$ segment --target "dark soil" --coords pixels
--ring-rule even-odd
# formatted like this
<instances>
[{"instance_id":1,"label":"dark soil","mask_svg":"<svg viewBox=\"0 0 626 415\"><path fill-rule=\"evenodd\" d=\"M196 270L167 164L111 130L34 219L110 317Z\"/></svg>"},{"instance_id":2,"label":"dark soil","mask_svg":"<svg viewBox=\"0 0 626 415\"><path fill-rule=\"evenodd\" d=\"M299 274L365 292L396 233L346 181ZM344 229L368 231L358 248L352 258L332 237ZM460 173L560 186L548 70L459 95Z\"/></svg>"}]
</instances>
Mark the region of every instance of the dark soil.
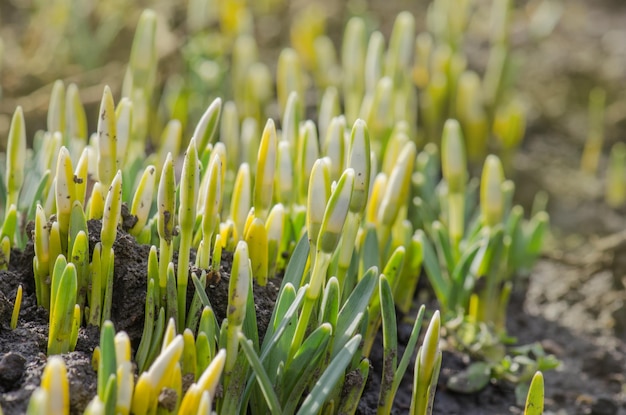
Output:
<instances>
[{"instance_id":1,"label":"dark soil","mask_svg":"<svg viewBox=\"0 0 626 415\"><path fill-rule=\"evenodd\" d=\"M25 413L30 395L40 384L41 375L46 362L48 323L48 312L43 308L37 307L32 268L34 252L30 242L24 252L13 251L9 270L0 272L0 406L7 415ZM114 290L111 317L117 331L124 331L129 335L134 351L139 346L144 324L147 269L149 246L137 244L134 238L119 228L114 246L115 256ZM70 398L71 414L82 414L89 401L95 396L97 388L97 375L92 366L91 361L94 348L99 345L100 332L96 326L80 327L76 351L62 355L66 363L70 385ZM207 283L206 292L219 322L225 318L228 300L228 286L232 256L226 252L222 258L220 278L214 278ZM281 280L271 279L265 287L254 286L255 304L259 334L262 340L268 325ZM21 283L24 290L18 325L14 331L9 328L15 295ZM90 247L91 253L100 239L101 221L90 220L88 224ZM194 292L193 286L188 286L189 305Z\"/></svg>"}]
</instances>

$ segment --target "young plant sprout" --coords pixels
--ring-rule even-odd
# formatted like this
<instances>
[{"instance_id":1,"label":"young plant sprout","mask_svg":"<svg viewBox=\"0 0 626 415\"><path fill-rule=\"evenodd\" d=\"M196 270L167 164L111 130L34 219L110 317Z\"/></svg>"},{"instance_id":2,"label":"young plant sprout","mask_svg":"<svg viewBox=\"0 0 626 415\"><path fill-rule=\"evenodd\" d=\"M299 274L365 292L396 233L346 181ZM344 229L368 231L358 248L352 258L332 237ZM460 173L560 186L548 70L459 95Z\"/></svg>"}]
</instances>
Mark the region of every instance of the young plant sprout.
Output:
<instances>
[{"instance_id":1,"label":"young plant sprout","mask_svg":"<svg viewBox=\"0 0 626 415\"><path fill-rule=\"evenodd\" d=\"M18 287L14 304L10 325L11 329L14 330L17 326L20 310L22 301L23 291L21 283Z\"/></svg>"}]
</instances>

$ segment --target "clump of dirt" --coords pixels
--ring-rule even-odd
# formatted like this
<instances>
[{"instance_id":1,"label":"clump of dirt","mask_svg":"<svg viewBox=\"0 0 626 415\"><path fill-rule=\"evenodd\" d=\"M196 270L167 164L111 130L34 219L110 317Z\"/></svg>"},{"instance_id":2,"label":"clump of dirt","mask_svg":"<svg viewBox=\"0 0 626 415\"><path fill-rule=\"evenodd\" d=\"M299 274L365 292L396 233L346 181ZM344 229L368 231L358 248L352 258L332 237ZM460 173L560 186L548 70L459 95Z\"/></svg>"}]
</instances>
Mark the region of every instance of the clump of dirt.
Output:
<instances>
[{"instance_id":1,"label":"clump of dirt","mask_svg":"<svg viewBox=\"0 0 626 415\"><path fill-rule=\"evenodd\" d=\"M260 286L254 280L253 285L253 291L259 338L261 341L263 339L271 318L277 296L282 282L281 278L274 277L269 279L265 286ZM233 254L229 252L222 252L221 265L219 273L219 278L207 282L206 291L218 321L221 321L227 317L228 297L228 292L230 277L230 271L232 266ZM187 294L193 295L193 291ZM190 300L191 296L187 298Z\"/></svg>"},{"instance_id":2,"label":"clump of dirt","mask_svg":"<svg viewBox=\"0 0 626 415\"><path fill-rule=\"evenodd\" d=\"M25 250L12 252L8 271L0 271L0 405L6 414L25 413L32 392L39 386L46 359L48 324L48 311L37 306L32 265L34 254L32 242L29 242ZM113 247L115 254L115 263L111 319L117 331L126 331L134 348L138 347L143 329L147 280L147 264L150 247L146 245L139 245L134 238L119 228ZM82 414L89 401L95 396L97 388L97 376L91 365L93 350L99 343L99 328L94 326L80 327L76 351L62 355L67 367L70 386L71 414ZM228 298L228 286L233 255L224 252L219 273L221 278L214 278L207 284L206 292L219 322L226 317ZM280 279L271 279L265 287L254 285L255 306L260 339L265 334L280 285ZM10 330L10 321L17 288L21 283L23 287L23 299L17 329ZM89 220L88 225L90 251L92 256L95 245L100 242L101 220ZM195 288L191 283L188 288L188 305L193 296ZM177 264L177 253L173 261ZM192 252L192 262L196 255Z\"/></svg>"},{"instance_id":3,"label":"clump of dirt","mask_svg":"<svg viewBox=\"0 0 626 415\"><path fill-rule=\"evenodd\" d=\"M7 414L25 413L31 393L39 386L42 373L46 363L46 354L48 335L48 311L36 305L36 294L28 289L33 285L28 280L28 276L32 277L32 267L30 273L26 267L19 267L22 261L12 262L9 271L0 271L0 293L6 293L10 300L10 307L12 312L14 298L19 284L23 285L24 292L18 324L16 330L9 330L10 316L3 313L0 317L0 405ZM89 333L89 329L80 328L76 351L62 356L66 363L70 388L70 404L71 414L82 414L86 406L96 393L96 375L91 366L91 354L93 350L93 339L98 342L99 332Z\"/></svg>"}]
</instances>

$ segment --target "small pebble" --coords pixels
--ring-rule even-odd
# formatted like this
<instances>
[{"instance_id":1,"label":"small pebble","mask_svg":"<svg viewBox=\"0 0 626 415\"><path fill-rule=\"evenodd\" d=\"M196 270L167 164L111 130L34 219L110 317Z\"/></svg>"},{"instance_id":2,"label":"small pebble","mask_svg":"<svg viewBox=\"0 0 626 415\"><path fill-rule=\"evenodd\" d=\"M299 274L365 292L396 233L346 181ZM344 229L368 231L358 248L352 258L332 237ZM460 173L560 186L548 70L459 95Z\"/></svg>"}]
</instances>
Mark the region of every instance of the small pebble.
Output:
<instances>
[{"instance_id":1,"label":"small pebble","mask_svg":"<svg viewBox=\"0 0 626 415\"><path fill-rule=\"evenodd\" d=\"M618 405L612 400L608 398L601 397L594 402L591 407L591 415L613 415L617 414L618 410Z\"/></svg>"},{"instance_id":2,"label":"small pebble","mask_svg":"<svg viewBox=\"0 0 626 415\"><path fill-rule=\"evenodd\" d=\"M17 389L20 380L24 371L26 359L19 354L10 352L9 352L0 359L0 385L9 390Z\"/></svg>"},{"instance_id":3,"label":"small pebble","mask_svg":"<svg viewBox=\"0 0 626 415\"><path fill-rule=\"evenodd\" d=\"M160 393L158 397L158 405L159 407L171 412L176 408L177 398L177 394L175 390L171 388L163 388Z\"/></svg>"}]
</instances>

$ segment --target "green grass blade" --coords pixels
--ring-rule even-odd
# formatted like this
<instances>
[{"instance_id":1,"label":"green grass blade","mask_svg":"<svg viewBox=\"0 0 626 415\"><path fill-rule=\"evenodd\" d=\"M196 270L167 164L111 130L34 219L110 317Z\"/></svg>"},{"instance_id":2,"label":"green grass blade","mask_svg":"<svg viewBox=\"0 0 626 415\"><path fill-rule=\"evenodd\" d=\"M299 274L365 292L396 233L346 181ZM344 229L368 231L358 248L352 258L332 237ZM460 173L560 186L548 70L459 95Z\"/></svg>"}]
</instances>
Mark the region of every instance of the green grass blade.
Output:
<instances>
[{"instance_id":1,"label":"green grass blade","mask_svg":"<svg viewBox=\"0 0 626 415\"><path fill-rule=\"evenodd\" d=\"M378 269L372 266L365 274L353 291L340 311L337 322L337 326L333 348L331 356L335 357L345 347L349 340L358 329L364 314L366 314L366 309L378 280Z\"/></svg>"},{"instance_id":2,"label":"green grass blade","mask_svg":"<svg viewBox=\"0 0 626 415\"><path fill-rule=\"evenodd\" d=\"M265 370L260 360L256 354L251 344L247 340L241 332L238 337L240 345L254 373L264 395L269 408L272 415L280 415L282 412L278 398L274 392L273 387Z\"/></svg>"},{"instance_id":3,"label":"green grass blade","mask_svg":"<svg viewBox=\"0 0 626 415\"><path fill-rule=\"evenodd\" d=\"M394 375L392 390L392 396L394 396L407 369L414 351L416 347L420 332L425 311L425 307L423 304L419 310L416 318L408 341L403 355Z\"/></svg>"},{"instance_id":4,"label":"green grass blade","mask_svg":"<svg viewBox=\"0 0 626 415\"><path fill-rule=\"evenodd\" d=\"M340 292L339 283L336 277L331 277L327 283L324 292L320 309L321 311L320 322L329 322L334 329L336 327L340 305Z\"/></svg>"},{"instance_id":5,"label":"green grass blade","mask_svg":"<svg viewBox=\"0 0 626 415\"><path fill-rule=\"evenodd\" d=\"M539 415L543 414L544 400L544 384L543 377L542 373L539 371L535 373L532 379L527 397L524 413L524 415Z\"/></svg>"},{"instance_id":6,"label":"green grass blade","mask_svg":"<svg viewBox=\"0 0 626 415\"><path fill-rule=\"evenodd\" d=\"M296 353L293 359L286 368L284 374L281 378L282 388L282 396L286 413L293 413L301 397L307 386L315 376L316 371L320 369L320 364L326 353L331 339L332 329L330 325L325 323L312 332L310 336L306 339Z\"/></svg>"},{"instance_id":7,"label":"green grass blade","mask_svg":"<svg viewBox=\"0 0 626 415\"><path fill-rule=\"evenodd\" d=\"M326 370L316 383L305 400L296 415L311 415L318 414L326 401L327 397L332 393L338 381L345 373L345 371L358 349L361 342L361 336L357 335L345 344L333 359Z\"/></svg>"},{"instance_id":8,"label":"green grass blade","mask_svg":"<svg viewBox=\"0 0 626 415\"><path fill-rule=\"evenodd\" d=\"M445 278L438 261L438 257L433 247L423 231L419 229L416 233L418 241L421 243L423 252L423 265L426 271L427 275L439 302L444 308L448 308L448 294L450 286L450 282Z\"/></svg>"},{"instance_id":9,"label":"green grass blade","mask_svg":"<svg viewBox=\"0 0 626 415\"><path fill-rule=\"evenodd\" d=\"M362 359L357 368L352 371L350 387L346 394L344 395L340 404L339 411L340 414L351 415L355 414L359 402L364 390L368 376L370 367L370 361L367 359ZM343 387L347 386L347 384Z\"/></svg>"},{"instance_id":10,"label":"green grass blade","mask_svg":"<svg viewBox=\"0 0 626 415\"><path fill-rule=\"evenodd\" d=\"M397 365L397 355L398 351L396 318L392 290L386 277L382 274L379 280L379 294L382 320L383 340L383 348L384 352L383 359L383 375L381 381L378 403L378 414L383 415L391 413L391 407L394 397L393 383Z\"/></svg>"},{"instance_id":11,"label":"green grass blade","mask_svg":"<svg viewBox=\"0 0 626 415\"><path fill-rule=\"evenodd\" d=\"M281 286L281 291L287 283L291 283L294 287L299 288L302 282L308 258L310 247L307 234L304 234L298 243L290 259L285 272Z\"/></svg>"},{"instance_id":12,"label":"green grass blade","mask_svg":"<svg viewBox=\"0 0 626 415\"><path fill-rule=\"evenodd\" d=\"M277 328L270 334L271 326L269 327L265 337L263 345L261 349L260 361L264 363L266 359L270 359L270 362L265 364L270 370L275 371L280 361L286 361L289 349L295 328L295 322L292 324L297 313L304 299L306 292L306 288L302 287L298 292L294 299L290 304L287 310L281 318L275 321L281 321ZM247 401L252 390L253 381L249 378L242 400ZM291 336L283 337L287 341L281 342L282 337L289 328ZM280 305L284 302L279 299L276 303ZM279 350L274 351L278 344ZM276 306L275 311L279 308Z\"/></svg>"},{"instance_id":13,"label":"green grass blade","mask_svg":"<svg viewBox=\"0 0 626 415\"><path fill-rule=\"evenodd\" d=\"M373 267L377 267L377 269L380 269L380 262L379 247L377 235L375 227L369 227L366 231L366 233L363 245L361 249L361 259L362 265L361 269L363 273Z\"/></svg>"}]
</instances>

